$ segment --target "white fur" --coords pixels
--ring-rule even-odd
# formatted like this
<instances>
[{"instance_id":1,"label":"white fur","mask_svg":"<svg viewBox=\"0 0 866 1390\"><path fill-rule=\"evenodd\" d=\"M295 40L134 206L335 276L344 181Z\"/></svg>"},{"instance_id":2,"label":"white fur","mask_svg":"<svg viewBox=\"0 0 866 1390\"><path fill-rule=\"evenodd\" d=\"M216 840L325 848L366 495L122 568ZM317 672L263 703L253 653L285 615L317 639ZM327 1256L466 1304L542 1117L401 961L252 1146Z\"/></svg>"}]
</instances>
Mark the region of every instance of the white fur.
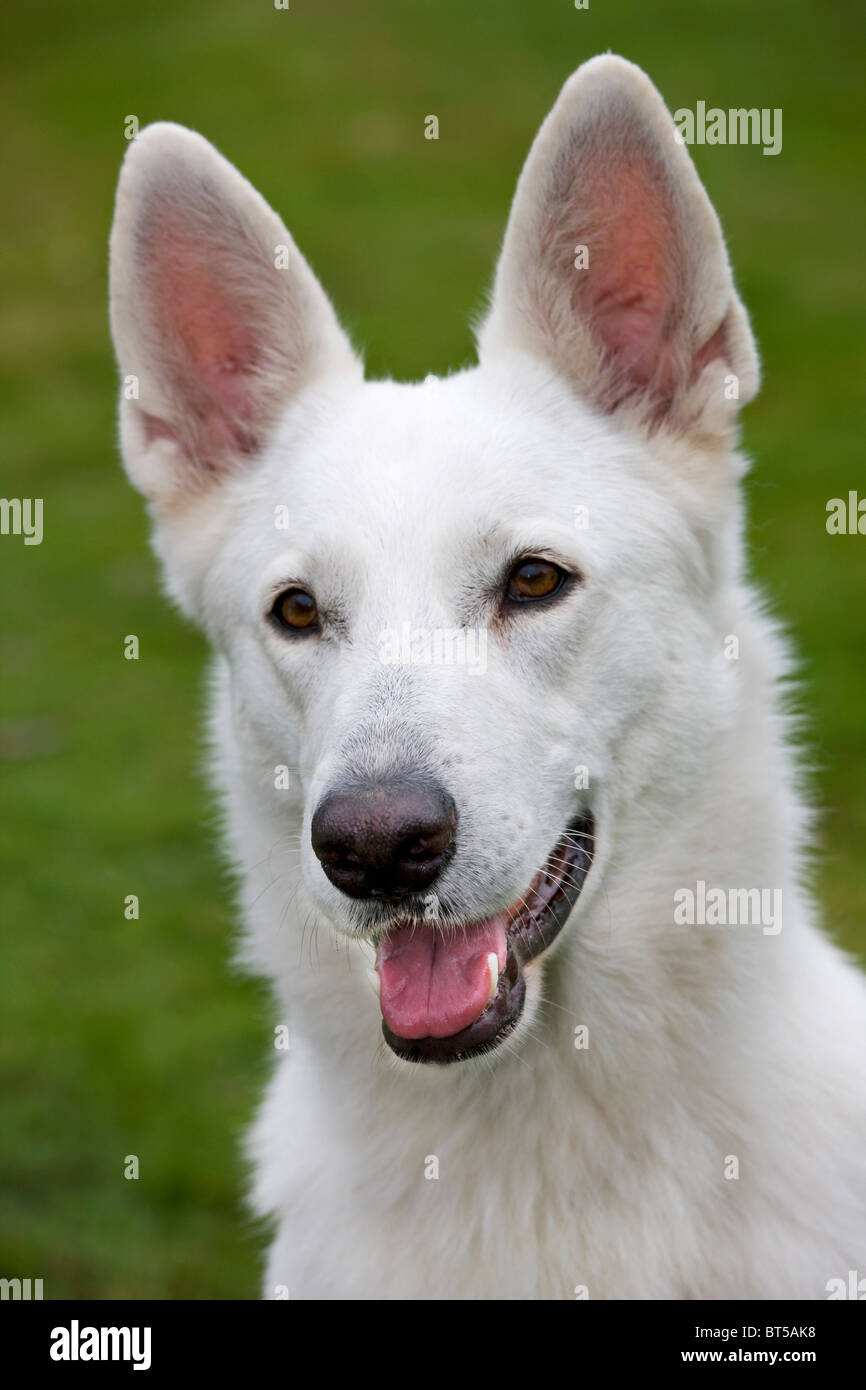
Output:
<instances>
[{"instance_id":1,"label":"white fur","mask_svg":"<svg viewBox=\"0 0 866 1390\"><path fill-rule=\"evenodd\" d=\"M591 1298L823 1298L828 1280L866 1269L865 993L863 979L820 932L803 882L811 838L779 687L790 669L784 643L742 575L735 414L722 383L736 373L742 402L757 390L757 359L713 211L655 89L630 63L605 56L578 70L543 127L519 184L476 368L418 385L365 381L324 295L273 212L201 138L171 126L149 127L131 147L121 179L112 249L113 323L122 373L140 375L141 401L123 401L123 445L129 473L154 506L157 543L174 597L205 628L216 650L213 732L247 927L245 958L275 986L274 1023L290 1028L250 1141L256 1210L277 1222L263 1292L302 1298L572 1298L583 1285ZM523 892L576 810L575 766L587 766L599 847L582 895L554 949L527 969L528 1003L516 1035L488 1057L440 1068L399 1063L382 1043L362 911L327 882L309 843L310 814L339 775L425 768L451 792L460 813L459 847L440 888L468 922L501 909ZM482 591L510 553L551 547L581 569L586 583L558 604L491 632L486 675L453 667L388 667L378 657L382 629L485 622ZM619 275L617 227L636 210L617 207L617 168L641 180L647 157L663 184L671 250L660 273L674 305L665 390L635 374L615 345L621 332L654 334L652 291L625 323L634 261ZM782 889L783 929L674 926L673 893L700 880L716 885ZM339 634L287 642L263 620L274 586L299 577L346 620ZM150 265L154 199L183 248L159 252L212 277L216 309L191 300L174 319ZM584 240L612 256L608 289L572 298L574 268L562 266L561 247ZM255 447L233 455L231 411L210 435L202 411L227 371ZM267 266L274 240L293 246L283 282ZM725 352L698 361L697 351L719 329ZM252 338L226 328L236 303ZM291 767L290 791L273 787L278 764ZM290 507L290 530L273 525L278 505ZM575 528L575 506L589 507L590 526ZM739 638L739 660L725 659L727 636ZM588 1027L588 1048L574 1047L576 1026ZM152 324L171 324L164 348ZM161 423L147 438L142 412Z\"/></svg>"}]
</instances>

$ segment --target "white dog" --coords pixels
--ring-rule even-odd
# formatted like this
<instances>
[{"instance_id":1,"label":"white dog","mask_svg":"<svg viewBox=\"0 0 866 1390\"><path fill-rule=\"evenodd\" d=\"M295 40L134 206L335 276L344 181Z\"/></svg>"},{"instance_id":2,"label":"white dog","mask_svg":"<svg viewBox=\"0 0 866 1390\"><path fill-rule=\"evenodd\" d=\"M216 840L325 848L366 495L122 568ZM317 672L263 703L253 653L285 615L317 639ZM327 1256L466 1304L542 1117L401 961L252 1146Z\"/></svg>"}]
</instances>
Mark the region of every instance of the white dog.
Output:
<instances>
[{"instance_id":1,"label":"white dog","mask_svg":"<svg viewBox=\"0 0 866 1390\"><path fill-rule=\"evenodd\" d=\"M248 930L246 958L275 983L276 1068L252 1140L255 1209L276 1221L264 1295L307 1298L821 1298L866 1265L866 990L863 979L818 930L803 878L812 836L779 688L789 667L783 640L743 578L736 412L758 389L757 355L715 214L658 92L636 66L604 55L572 75L536 139L518 185L474 369L419 384L369 383L320 286L275 212L201 136L167 123L148 127L130 147L120 179L111 249L112 324L122 375L122 448L130 478L149 501L170 590L215 646L213 733Z\"/></svg>"}]
</instances>

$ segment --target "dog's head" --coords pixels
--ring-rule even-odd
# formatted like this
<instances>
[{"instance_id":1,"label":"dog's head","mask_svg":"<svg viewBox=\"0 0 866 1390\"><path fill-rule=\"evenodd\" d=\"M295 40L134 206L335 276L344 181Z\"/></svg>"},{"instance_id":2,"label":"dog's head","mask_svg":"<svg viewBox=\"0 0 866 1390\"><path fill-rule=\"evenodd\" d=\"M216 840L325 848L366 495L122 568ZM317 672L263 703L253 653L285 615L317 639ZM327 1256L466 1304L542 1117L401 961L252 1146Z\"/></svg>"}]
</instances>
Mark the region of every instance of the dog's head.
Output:
<instances>
[{"instance_id":1,"label":"dog's head","mask_svg":"<svg viewBox=\"0 0 866 1390\"><path fill-rule=\"evenodd\" d=\"M493 1046L536 1006L540 958L603 881L606 861L650 833L672 785L682 797L728 718L731 673L725 670L719 596L735 568L738 463L732 452L737 408L757 390L756 353L713 210L659 95L641 71L617 57L601 57L573 74L535 141L518 185L474 369L419 384L369 383L321 288L276 213L202 137L170 124L148 127L131 146L121 176L112 241L112 323L122 375L122 446L130 477L153 505L157 543L174 594L224 656L228 672L223 751L256 825L300 827L299 868L304 892L337 931L375 941L386 1039L403 1058L450 1061Z\"/></svg>"}]
</instances>

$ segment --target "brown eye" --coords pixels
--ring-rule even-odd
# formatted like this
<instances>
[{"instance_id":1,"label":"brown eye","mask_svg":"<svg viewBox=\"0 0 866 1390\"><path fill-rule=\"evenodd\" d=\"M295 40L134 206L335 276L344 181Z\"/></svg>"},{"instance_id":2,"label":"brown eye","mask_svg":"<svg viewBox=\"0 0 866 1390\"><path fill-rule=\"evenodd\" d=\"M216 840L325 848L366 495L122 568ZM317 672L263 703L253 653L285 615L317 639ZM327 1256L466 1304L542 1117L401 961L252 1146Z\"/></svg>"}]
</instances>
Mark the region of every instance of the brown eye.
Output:
<instances>
[{"instance_id":1,"label":"brown eye","mask_svg":"<svg viewBox=\"0 0 866 1390\"><path fill-rule=\"evenodd\" d=\"M294 631L309 631L318 625L318 611L316 601L310 593L301 588L291 588L278 595L272 609L273 616L282 627Z\"/></svg>"},{"instance_id":2,"label":"brown eye","mask_svg":"<svg viewBox=\"0 0 866 1390\"><path fill-rule=\"evenodd\" d=\"M518 563L510 574L507 587L507 598L516 602L524 602L550 597L558 591L567 577L565 572L552 562L540 559L527 559Z\"/></svg>"}]
</instances>

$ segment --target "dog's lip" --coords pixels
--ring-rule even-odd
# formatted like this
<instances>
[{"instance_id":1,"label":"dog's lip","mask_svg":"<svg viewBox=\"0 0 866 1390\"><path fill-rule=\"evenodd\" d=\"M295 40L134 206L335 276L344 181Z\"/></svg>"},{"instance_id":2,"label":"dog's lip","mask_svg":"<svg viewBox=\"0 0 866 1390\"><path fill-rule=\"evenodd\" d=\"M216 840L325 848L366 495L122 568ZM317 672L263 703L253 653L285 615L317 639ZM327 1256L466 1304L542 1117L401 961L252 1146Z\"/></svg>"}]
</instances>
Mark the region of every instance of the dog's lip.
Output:
<instances>
[{"instance_id":1,"label":"dog's lip","mask_svg":"<svg viewBox=\"0 0 866 1390\"><path fill-rule=\"evenodd\" d=\"M571 821L525 893L507 910L506 961L500 972L496 991L480 1015L467 1027L455 1034L441 1038L428 1037L408 1039L393 1033L383 1018L382 1031L387 1044L403 1060L426 1063L447 1063L464 1060L491 1050L505 1040L517 1025L525 1002L524 966L546 951L564 926L579 896L592 863L595 844L595 827L592 815L586 812Z\"/></svg>"}]
</instances>

